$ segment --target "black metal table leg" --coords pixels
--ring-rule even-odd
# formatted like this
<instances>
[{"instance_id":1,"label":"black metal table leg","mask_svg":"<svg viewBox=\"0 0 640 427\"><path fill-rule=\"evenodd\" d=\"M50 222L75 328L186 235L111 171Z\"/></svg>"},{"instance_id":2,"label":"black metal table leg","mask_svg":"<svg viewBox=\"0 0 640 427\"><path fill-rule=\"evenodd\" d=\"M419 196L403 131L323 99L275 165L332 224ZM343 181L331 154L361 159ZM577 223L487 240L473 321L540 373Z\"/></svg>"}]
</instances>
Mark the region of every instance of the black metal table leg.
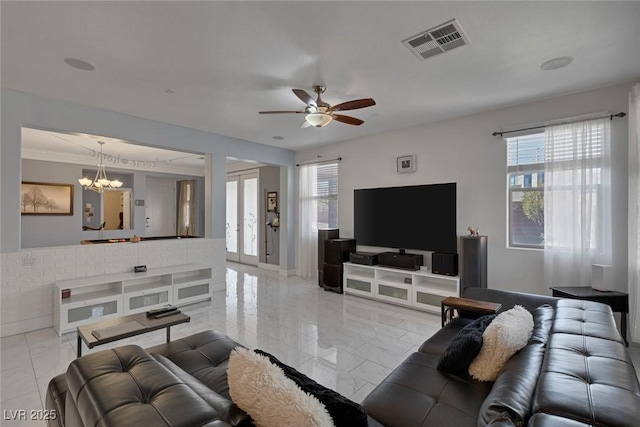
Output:
<instances>
[{"instance_id":1,"label":"black metal table leg","mask_svg":"<svg viewBox=\"0 0 640 427\"><path fill-rule=\"evenodd\" d=\"M621 312L621 333L626 346L627 347L629 347L629 344L627 340L627 320L628 312Z\"/></svg>"},{"instance_id":2,"label":"black metal table leg","mask_svg":"<svg viewBox=\"0 0 640 427\"><path fill-rule=\"evenodd\" d=\"M78 358L81 357L82 349L82 342L81 337L78 333L77 342L77 356Z\"/></svg>"}]
</instances>

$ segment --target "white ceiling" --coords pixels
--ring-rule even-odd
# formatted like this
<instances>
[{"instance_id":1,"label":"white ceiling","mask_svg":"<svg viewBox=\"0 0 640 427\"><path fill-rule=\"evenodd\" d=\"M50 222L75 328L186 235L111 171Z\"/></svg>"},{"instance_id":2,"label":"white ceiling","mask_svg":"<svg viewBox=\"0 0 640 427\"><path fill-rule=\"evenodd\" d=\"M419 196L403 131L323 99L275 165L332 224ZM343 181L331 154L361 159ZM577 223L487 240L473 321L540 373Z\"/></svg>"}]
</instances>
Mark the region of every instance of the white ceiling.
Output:
<instances>
[{"instance_id":1,"label":"white ceiling","mask_svg":"<svg viewBox=\"0 0 640 427\"><path fill-rule=\"evenodd\" d=\"M312 84L325 84L328 90L322 99L332 104L363 97L375 98L377 106L348 112L366 122L359 127L334 122L322 130L322 143L337 142L377 133L627 81L640 80L640 2L313 2L244 2L101 2L1 2L1 86L42 96L56 98L289 149L312 147L318 142L318 129L300 129L301 115L257 115L260 110L301 110L305 105L290 90L297 87L311 92ZM400 41L454 18L461 24L471 44L420 62ZM576 58L567 68L541 72L540 63L561 55ZM70 56L94 64L95 71L82 71L68 67L62 60Z\"/></svg>"},{"instance_id":2,"label":"white ceiling","mask_svg":"<svg viewBox=\"0 0 640 427\"><path fill-rule=\"evenodd\" d=\"M67 133L22 127L22 158L86 165L98 164L101 147L98 141L103 142L102 148L104 163L109 169L119 168L201 176L205 176L205 162L203 154L182 152L151 147L135 144L119 139L80 133Z\"/></svg>"}]
</instances>

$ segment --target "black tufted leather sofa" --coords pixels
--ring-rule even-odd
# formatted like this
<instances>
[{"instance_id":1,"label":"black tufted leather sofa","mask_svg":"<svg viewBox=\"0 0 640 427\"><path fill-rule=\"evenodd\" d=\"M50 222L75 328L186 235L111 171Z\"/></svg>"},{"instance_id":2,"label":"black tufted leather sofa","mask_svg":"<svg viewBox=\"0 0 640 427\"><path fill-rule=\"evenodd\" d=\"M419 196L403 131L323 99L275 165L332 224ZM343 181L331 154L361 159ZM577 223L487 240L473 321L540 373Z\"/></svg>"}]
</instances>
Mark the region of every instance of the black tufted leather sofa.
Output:
<instances>
[{"instance_id":1,"label":"black tufted leather sofa","mask_svg":"<svg viewBox=\"0 0 640 427\"><path fill-rule=\"evenodd\" d=\"M640 426L640 388L635 371L608 306L597 303L486 289L468 288L463 297L503 303L502 311L520 303L534 314L534 333L527 346L512 357L495 383L481 383L467 376L446 375L436 370L439 356L460 329L471 321L470 317L457 318L432 336L372 391L363 403L369 417L369 426L408 427L439 426L530 426L535 427ZM252 425L250 418L232 403L229 396L226 375L229 353L239 344L219 332L207 331L144 350L136 346L124 346L87 355L73 361L66 374L59 375L50 382L46 398L46 407L57 411L59 418L49 421L49 426L235 426L244 427Z\"/></svg>"},{"instance_id":2,"label":"black tufted leather sofa","mask_svg":"<svg viewBox=\"0 0 640 427\"><path fill-rule=\"evenodd\" d=\"M71 363L66 373L53 378L49 384L46 400L46 409L55 410L59 417L49 421L49 426L203 426L218 427L235 426L244 427L253 425L249 417L232 403L229 396L226 375L229 353L239 344L219 332L207 331L144 350L136 345L128 345L83 356Z\"/></svg>"},{"instance_id":3,"label":"black tufted leather sofa","mask_svg":"<svg viewBox=\"0 0 640 427\"><path fill-rule=\"evenodd\" d=\"M479 382L468 376L447 375L437 370L439 356L460 329L471 322L472 318L457 318L427 340L416 352L412 354L366 397L362 405L370 416L387 427L464 426L558 426L575 427L598 426L640 426L640 385L625 345L617 329L609 306L589 301L570 300L489 289L467 288L463 296L468 298L503 303L502 311L520 303L534 314L534 332L527 346L511 358L495 383Z\"/></svg>"}]
</instances>

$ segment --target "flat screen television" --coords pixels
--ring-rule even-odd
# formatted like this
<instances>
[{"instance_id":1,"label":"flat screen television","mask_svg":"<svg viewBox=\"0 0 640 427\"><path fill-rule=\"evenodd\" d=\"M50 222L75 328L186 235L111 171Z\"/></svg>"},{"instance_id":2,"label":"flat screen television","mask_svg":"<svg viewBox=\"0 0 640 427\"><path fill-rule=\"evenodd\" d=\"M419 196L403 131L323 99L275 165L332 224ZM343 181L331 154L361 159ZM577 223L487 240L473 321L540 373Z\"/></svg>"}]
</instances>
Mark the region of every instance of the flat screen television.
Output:
<instances>
[{"instance_id":1,"label":"flat screen television","mask_svg":"<svg viewBox=\"0 0 640 427\"><path fill-rule=\"evenodd\" d=\"M358 245L431 251L457 254L456 202L456 183L365 189L354 189L354 236Z\"/></svg>"}]
</instances>

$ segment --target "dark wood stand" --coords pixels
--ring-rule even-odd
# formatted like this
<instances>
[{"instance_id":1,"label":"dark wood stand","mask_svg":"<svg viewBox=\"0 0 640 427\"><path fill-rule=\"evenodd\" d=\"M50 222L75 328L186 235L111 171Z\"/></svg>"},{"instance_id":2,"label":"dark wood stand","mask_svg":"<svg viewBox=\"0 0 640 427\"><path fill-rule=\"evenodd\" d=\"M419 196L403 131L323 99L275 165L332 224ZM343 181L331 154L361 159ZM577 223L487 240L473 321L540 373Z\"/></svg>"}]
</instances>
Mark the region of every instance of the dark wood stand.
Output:
<instances>
[{"instance_id":1,"label":"dark wood stand","mask_svg":"<svg viewBox=\"0 0 640 427\"><path fill-rule=\"evenodd\" d=\"M105 344L134 336L161 329L166 328L166 338L168 343L170 340L170 327L178 324L190 322L190 317L182 312L176 314L156 319L146 317L146 313L140 313L80 326L77 329L77 357L81 357L82 347L82 340L86 344L89 349ZM137 322L140 326L133 330L129 329L121 333L113 334L108 337L100 339L93 335L93 331L103 330L132 323Z\"/></svg>"},{"instance_id":2,"label":"dark wood stand","mask_svg":"<svg viewBox=\"0 0 640 427\"><path fill-rule=\"evenodd\" d=\"M593 301L603 303L609 305L613 312L621 312L620 332L627 347L628 347L627 334L627 316L629 312L629 299L627 293L612 291L601 291L588 287L551 287L552 292L552 296L557 297L573 299Z\"/></svg>"},{"instance_id":3,"label":"dark wood stand","mask_svg":"<svg viewBox=\"0 0 640 427\"><path fill-rule=\"evenodd\" d=\"M463 310L483 314L495 314L502 306L501 304L464 298L452 297L446 297L441 303L442 326L444 326L453 319L454 310Z\"/></svg>"}]
</instances>

